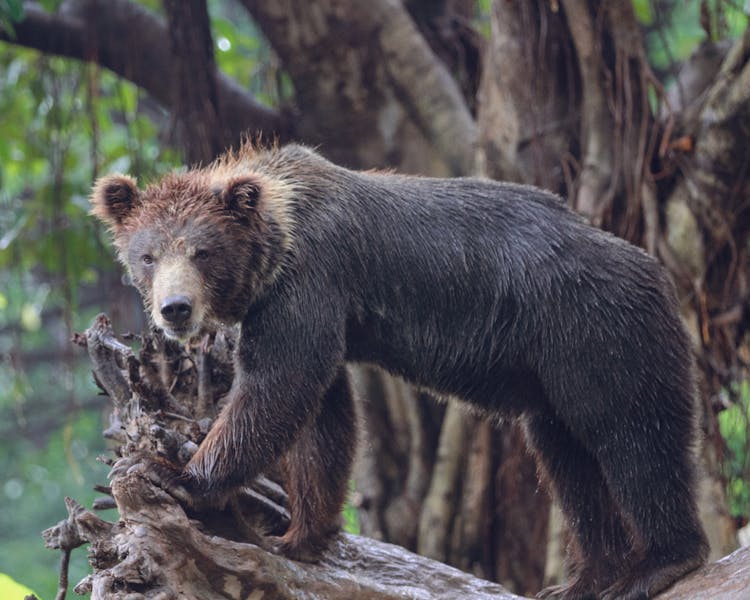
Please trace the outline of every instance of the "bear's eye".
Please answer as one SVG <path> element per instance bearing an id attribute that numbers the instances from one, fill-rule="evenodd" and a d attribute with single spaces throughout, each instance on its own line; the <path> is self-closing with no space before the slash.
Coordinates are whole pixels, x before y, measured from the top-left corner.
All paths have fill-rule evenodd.
<path id="1" fill-rule="evenodd" d="M 201 249 L 196 251 L 194 256 L 196 260 L 200 261 L 204 261 L 208 259 L 209 257 L 209 253 L 206 249 Z"/>
<path id="2" fill-rule="evenodd" d="M 141 258 L 142 263 L 147 266 L 149 266 L 153 265 L 154 261 L 154 259 L 152 255 L 148 254 L 144 254 Z"/>

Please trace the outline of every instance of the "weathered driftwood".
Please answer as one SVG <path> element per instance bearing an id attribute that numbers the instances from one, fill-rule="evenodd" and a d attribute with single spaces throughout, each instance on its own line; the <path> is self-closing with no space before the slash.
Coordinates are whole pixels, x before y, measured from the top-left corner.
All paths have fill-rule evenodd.
<path id="1" fill-rule="evenodd" d="M 519 598 L 495 584 L 480 580 L 443 564 L 412 554 L 396 546 L 356 536 L 344 535 L 317 565 L 298 563 L 264 551 L 257 546 L 213 535 L 200 523 L 191 519 L 175 500 L 138 473 L 133 472 L 115 477 L 112 491 L 120 512 L 120 522 L 110 525 L 72 502 L 70 522 L 90 544 L 95 563 L 94 572 L 75 587 L 77 592 L 91 592 L 93 598 L 248 598 L 297 599 L 308 598 L 356 598 L 369 599 L 410 598 Z M 144 596 L 132 596 L 135 591 Z"/>
<path id="2" fill-rule="evenodd" d="M 75 336 L 78 344 L 87 347 L 94 366 L 95 380 L 114 402 L 112 425 L 104 434 L 120 443 L 109 487 L 99 486 L 99 490 L 110 495 L 100 505 L 116 504 L 120 519 L 115 523 L 107 522 L 71 499 L 66 499 L 69 518 L 44 532 L 47 547 L 61 549 L 66 557 L 73 548 L 89 543 L 92 572 L 74 588 L 79 593 L 91 592 L 93 599 L 181 598 L 326 599 L 456 599 L 520 599 L 500 586 L 390 544 L 358 536 L 343 534 L 317 564 L 296 562 L 268 552 L 253 543 L 263 533 L 279 533 L 288 522 L 285 493 L 275 483 L 263 477 L 228 501 L 225 509 L 186 509 L 179 501 L 151 481 L 139 457 L 157 452 L 175 462 L 186 462 L 206 432 L 219 402 L 231 383 L 231 332 L 204 339 L 199 345 L 185 350 L 155 335 L 143 337 L 138 355 L 115 337 L 107 318 L 101 314 L 84 335 Z M 682 598 L 745 599 L 750 580 L 750 548 L 745 548 L 692 574 L 663 595 L 664 600 Z M 67 573 L 62 572 L 61 583 L 67 581 Z"/>
<path id="3" fill-rule="evenodd" d="M 521 598 L 495 584 L 481 580 L 438 562 L 415 555 L 399 547 L 358 536 L 344 535 L 318 565 L 294 562 L 266 552 L 254 545 L 234 541 L 206 533 L 200 524 L 190 519 L 176 501 L 139 474 L 131 473 L 117 477 L 112 490 L 122 517 L 117 524 L 106 523 L 73 501 L 67 501 L 71 516 L 67 523 L 90 544 L 95 570 L 75 588 L 77 592 L 92 592 L 92 598 L 183 598 L 346 599 L 499 599 Z M 660 600 L 683 600 L 687 598 L 742 600 L 746 598 L 750 577 L 750 547 L 746 547 L 725 558 L 690 575 L 660 596 Z M 51 538 L 65 528 L 58 526 L 48 531 Z"/>

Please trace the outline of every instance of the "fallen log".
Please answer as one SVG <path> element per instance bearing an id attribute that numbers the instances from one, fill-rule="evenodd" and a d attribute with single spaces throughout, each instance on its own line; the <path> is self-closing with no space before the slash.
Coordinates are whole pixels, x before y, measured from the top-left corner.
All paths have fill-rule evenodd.
<path id="1" fill-rule="evenodd" d="M 141 456 L 158 454 L 176 462 L 187 462 L 206 433 L 232 380 L 233 331 L 221 332 L 185 349 L 155 334 L 127 339 L 141 343 L 138 353 L 115 336 L 108 318 L 100 314 L 84 334 L 75 335 L 74 342 L 87 349 L 94 368 L 94 379 L 113 402 L 113 415 L 105 436 L 118 442 L 110 475 L 110 485 L 96 488 L 108 495 L 94 506 L 118 508 L 119 521 L 110 523 L 67 497 L 68 518 L 43 533 L 47 547 L 63 550 L 60 599 L 67 584 L 67 557 L 73 548 L 88 543 L 92 572 L 74 587 L 77 593 L 91 593 L 93 600 L 249 598 L 283 600 L 487 599 L 506 600 L 522 598 L 500 586 L 393 545 L 356 535 L 342 534 L 316 564 L 293 561 L 269 552 L 257 544 L 263 534 L 280 534 L 288 522 L 285 492 L 272 481 L 274 469 L 234 496 L 223 509 L 189 509 L 153 482 L 139 460 Z M 745 599 L 750 585 L 750 548 L 743 548 L 719 561 L 693 572 L 658 597 L 662 600 L 697 598 L 736 600 Z"/>

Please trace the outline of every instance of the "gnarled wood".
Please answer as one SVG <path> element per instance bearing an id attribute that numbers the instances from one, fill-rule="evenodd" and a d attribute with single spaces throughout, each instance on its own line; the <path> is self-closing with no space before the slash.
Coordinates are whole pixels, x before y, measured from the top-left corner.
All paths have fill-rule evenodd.
<path id="1" fill-rule="evenodd" d="M 176 499 L 151 481 L 138 456 L 157 453 L 173 461 L 185 462 L 208 428 L 208 421 L 231 378 L 231 332 L 222 333 L 184 350 L 156 335 L 144 336 L 138 356 L 115 336 L 108 318 L 100 314 L 85 334 L 76 336 L 75 342 L 86 347 L 93 361 L 96 378 L 105 392 L 114 393 L 123 443 L 111 475 L 110 492 L 121 517 L 117 523 L 107 523 L 74 501 L 67 501 L 69 518 L 44 533 L 48 547 L 68 550 L 87 542 L 91 545 L 93 572 L 75 587 L 78 593 L 89 592 L 93 598 L 123 599 L 136 592 L 149 597 L 211 598 L 220 595 L 230 598 L 374 598 L 519 598 L 501 587 L 392 545 L 358 536 L 342 535 L 317 564 L 300 563 L 270 553 L 250 542 L 258 540 L 258 523 L 268 532 L 284 528 L 288 521 L 285 492 L 263 477 L 232 499 L 225 509 L 186 510 Z M 167 406 L 179 402 L 183 415 L 170 412 Z M 211 376 L 200 371 L 200 365 L 213 365 Z M 124 385 L 128 390 L 127 399 L 122 392 Z"/>
<path id="2" fill-rule="evenodd" d="M 230 374 L 231 331 L 183 350 L 157 336 L 144 336 L 139 355 L 115 338 L 109 319 L 100 314 L 86 333 L 74 341 L 87 347 L 93 360 L 96 376 L 104 390 L 118 389 L 126 380 L 131 395 L 120 407 L 123 444 L 116 453 L 121 457 L 111 472 L 111 487 L 99 489 L 110 492 L 121 517 L 117 523 L 108 523 L 73 500 L 66 499 L 69 518 L 44 532 L 46 546 L 67 552 L 87 542 L 90 546 L 92 572 L 75 587 L 77 593 L 91 593 L 93 599 L 174 598 L 201 599 L 217 597 L 285 600 L 311 599 L 331 600 L 448 599 L 461 598 L 506 600 L 521 599 L 500 586 L 390 544 L 342 533 L 317 564 L 296 562 L 268 552 L 255 543 L 260 522 L 267 532 L 283 528 L 288 521 L 283 490 L 263 477 L 236 495 L 224 509 L 186 509 L 173 496 L 154 484 L 138 458 L 145 452 L 157 452 L 172 460 L 187 460 L 192 446 L 206 433 L 208 417 L 191 413 L 206 400 L 198 400 L 198 387 L 206 391 L 206 380 L 216 384 L 208 388 L 211 405 L 225 393 Z M 746 548 L 690 575 L 660 597 L 666 600 L 689 597 L 739 599 L 750 582 L 750 548 Z M 166 412 L 165 403 L 178 400 L 191 417 Z M 198 371 L 198 364 L 214 364 L 211 379 Z M 211 360 L 195 360 L 198 354 L 210 355 Z"/>
<path id="3" fill-rule="evenodd" d="M 183 509 L 173 498 L 135 471 L 116 477 L 112 484 L 112 491 L 122 519 L 115 528 L 121 560 L 97 571 L 78 585 L 76 592 L 91 591 L 94 598 L 124 599 L 137 590 L 149 596 L 160 592 L 166 597 L 199 598 L 223 597 L 232 598 L 271 598 L 276 600 L 314 598 L 336 599 L 445 598 L 508 599 L 519 598 L 495 584 L 481 580 L 440 563 L 413 554 L 399 547 L 358 536 L 343 535 L 324 556 L 319 564 L 298 563 L 267 552 L 254 545 L 217 536 L 203 525 L 190 519 Z M 109 545 L 106 537 L 94 534 L 87 540 L 96 547 Z"/>

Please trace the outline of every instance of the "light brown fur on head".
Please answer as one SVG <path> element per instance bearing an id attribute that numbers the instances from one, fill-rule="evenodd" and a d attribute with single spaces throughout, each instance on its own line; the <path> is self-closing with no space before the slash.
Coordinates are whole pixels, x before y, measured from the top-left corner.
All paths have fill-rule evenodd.
<path id="1" fill-rule="evenodd" d="M 140 191 L 132 177 L 119 174 L 105 176 L 95 183 L 91 197 L 92 213 L 109 227 L 120 261 L 125 265 L 141 294 L 155 324 L 176 337 L 191 336 L 213 321 L 234 322 L 242 317 L 237 306 L 246 306 L 275 278 L 283 266 L 286 255 L 293 250 L 294 230 L 293 205 L 301 190 L 293 169 L 278 156 L 279 148 L 261 151 L 246 143 L 236 152 L 228 152 L 206 168 L 171 173 Z M 192 303 L 191 319 L 184 331 L 173 331 L 161 315 L 165 298 L 183 296 Z M 207 269 L 196 261 L 196 253 L 213 254 Z"/>
<path id="2" fill-rule="evenodd" d="M 207 178 L 208 184 L 215 188 L 221 188 L 234 179 L 252 174 L 257 180 L 261 196 L 261 202 L 265 199 L 272 199 L 263 203 L 263 208 L 271 212 L 274 219 L 287 234 L 284 241 L 284 248 L 290 250 L 293 244 L 294 221 L 292 214 L 293 199 L 299 195 L 301 182 L 283 161 L 278 160 L 279 148 L 275 146 L 268 150 L 260 150 L 249 142 L 244 142 L 237 151 L 228 151 L 207 167 L 201 171 Z"/>
<path id="3" fill-rule="evenodd" d="M 276 147 L 262 151 L 246 141 L 237 151 L 229 150 L 206 167 L 181 173 L 174 172 L 149 185 L 143 190 L 139 190 L 135 179 L 127 175 L 115 174 L 102 177 L 96 181 L 90 199 L 92 206 L 91 213 L 109 226 L 117 242 L 117 238 L 153 221 L 154 218 L 171 217 L 190 218 L 206 211 L 205 193 L 210 190 L 218 196 L 242 179 L 252 179 L 258 190 L 258 208 L 278 223 L 285 234 L 283 245 L 288 250 L 293 246 L 294 222 L 292 211 L 293 200 L 302 191 L 300 182 L 293 170 L 279 155 L 281 151 Z"/>
<path id="4" fill-rule="evenodd" d="M 206 319 L 209 308 L 202 276 L 199 270 L 190 261 L 190 251 L 180 251 L 175 248 L 158 265 L 154 274 L 150 292 L 151 298 L 149 304 L 151 318 L 156 326 L 160 328 L 171 337 L 186 339 L 193 337 L 200 332 L 202 328 L 212 328 L 211 319 Z M 181 296 L 188 299 L 192 307 L 192 316 L 187 328 L 183 331 L 175 330 L 162 316 L 161 309 L 167 298 Z"/>

